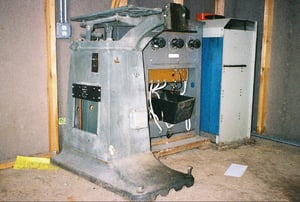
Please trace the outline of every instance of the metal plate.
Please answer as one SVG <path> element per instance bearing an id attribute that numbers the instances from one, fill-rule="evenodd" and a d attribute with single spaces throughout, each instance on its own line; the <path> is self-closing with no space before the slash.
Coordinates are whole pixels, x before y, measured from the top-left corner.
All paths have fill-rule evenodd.
<path id="1" fill-rule="evenodd" d="M 138 17 L 143 16 L 147 16 L 151 15 L 160 14 L 162 11 L 162 9 L 156 8 L 151 9 L 149 8 L 138 7 L 128 6 L 123 6 L 125 7 L 114 8 L 116 9 L 111 9 L 96 13 L 80 16 L 71 18 L 72 21 L 79 21 L 77 22 L 84 21 L 90 21 L 102 18 L 105 18 L 116 15 L 117 14 L 121 16 Z"/>
<path id="2" fill-rule="evenodd" d="M 156 159 L 151 152 L 142 153 L 130 156 L 126 158 L 118 159 L 114 160 L 110 163 L 105 163 L 87 154 L 68 148 L 64 148 L 60 154 L 52 157 L 51 162 L 61 167 L 85 178 L 92 182 L 118 194 L 131 201 L 154 201 L 158 195 L 166 196 L 172 188 L 176 191 L 181 190 L 184 186 L 191 187 L 194 183 L 194 178 L 191 173 L 192 167 L 187 167 L 187 173 L 183 173 L 169 168 Z"/>
<path id="3" fill-rule="evenodd" d="M 73 97 L 82 99 L 98 102 L 102 101 L 101 100 L 101 87 L 99 86 L 92 86 L 80 84 L 72 84 L 72 95 Z"/>

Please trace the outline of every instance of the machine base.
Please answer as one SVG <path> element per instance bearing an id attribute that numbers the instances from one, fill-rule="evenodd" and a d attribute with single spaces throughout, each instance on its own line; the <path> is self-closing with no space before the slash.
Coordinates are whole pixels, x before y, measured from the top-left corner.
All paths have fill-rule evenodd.
<path id="1" fill-rule="evenodd" d="M 62 152 L 51 159 L 51 162 L 59 166 L 83 177 L 96 184 L 97 184 L 126 198 L 133 201 L 153 201 L 159 195 L 166 196 L 173 187 L 176 191 L 181 190 L 183 186 L 191 187 L 194 182 L 194 178 L 191 174 L 191 167 L 187 174 L 176 171 L 169 168 L 156 159 L 151 152 L 137 154 L 125 158 L 114 160 L 110 163 L 106 163 L 81 152 L 65 148 Z"/>

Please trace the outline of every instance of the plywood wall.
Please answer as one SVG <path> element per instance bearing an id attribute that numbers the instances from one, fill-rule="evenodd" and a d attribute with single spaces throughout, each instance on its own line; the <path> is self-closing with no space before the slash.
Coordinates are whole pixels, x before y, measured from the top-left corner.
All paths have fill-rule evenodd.
<path id="1" fill-rule="evenodd" d="M 13 158 L 17 155 L 27 155 L 48 152 L 48 126 L 47 103 L 46 51 L 44 1 L 38 0 L 29 0 L 25 1 L 13 0 L 0 0 L 0 7 L 0 85 L 0 161 Z"/>
<path id="2" fill-rule="evenodd" d="M 276 0 L 274 3 L 274 16 L 273 23 L 272 46 L 270 70 L 268 106 L 267 111 L 267 118 L 265 135 L 286 140 L 300 144 L 300 74 L 300 39 L 299 41 L 300 25 L 299 23 L 300 19 L 299 11 L 300 7 L 300 1 L 294 0 Z"/>

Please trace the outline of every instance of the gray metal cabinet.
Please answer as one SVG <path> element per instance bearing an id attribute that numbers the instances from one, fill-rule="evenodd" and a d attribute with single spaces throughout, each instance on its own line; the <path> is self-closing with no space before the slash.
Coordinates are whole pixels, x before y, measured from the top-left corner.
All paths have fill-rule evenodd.
<path id="1" fill-rule="evenodd" d="M 253 21 L 225 18 L 226 19 L 206 20 L 203 31 L 202 62 L 201 104 L 200 125 L 200 132 L 209 134 L 214 138 L 216 143 L 228 143 L 245 139 L 250 137 L 251 127 L 252 106 L 255 59 L 256 35 L 257 23 Z"/>

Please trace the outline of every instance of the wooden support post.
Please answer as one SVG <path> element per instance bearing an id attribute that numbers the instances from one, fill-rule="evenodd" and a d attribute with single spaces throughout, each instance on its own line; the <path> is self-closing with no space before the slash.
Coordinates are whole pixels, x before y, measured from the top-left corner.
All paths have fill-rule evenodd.
<path id="1" fill-rule="evenodd" d="M 173 0 L 173 3 L 175 3 L 179 4 L 184 5 L 184 0 Z"/>
<path id="2" fill-rule="evenodd" d="M 112 0 L 111 4 L 111 8 L 116 8 L 117 6 L 115 5 L 119 4 L 119 2 L 118 4 L 119 0 Z"/>
<path id="3" fill-rule="evenodd" d="M 224 16 L 224 12 L 225 0 L 215 0 L 215 13 L 216 15 L 220 15 Z"/>
<path id="4" fill-rule="evenodd" d="M 119 7 L 123 6 L 127 6 L 128 4 L 128 0 L 120 0 Z"/>
<path id="5" fill-rule="evenodd" d="M 117 8 L 121 6 L 127 6 L 128 2 L 128 0 L 112 0 L 111 7 L 112 8 Z"/>
<path id="6" fill-rule="evenodd" d="M 271 52 L 272 38 L 273 16 L 274 4 L 274 0 L 265 0 L 264 15 L 263 37 L 262 42 L 261 63 L 260 78 L 259 95 L 258 102 L 258 106 L 257 129 L 256 133 L 260 134 L 264 133 L 266 126 L 267 105 L 268 99 L 268 86 L 269 78 L 270 66 Z"/>
<path id="7" fill-rule="evenodd" d="M 46 37 L 47 59 L 47 84 L 48 106 L 48 123 L 49 145 L 49 150 L 51 153 L 59 151 L 58 134 L 58 111 L 57 88 L 57 81 L 56 58 L 56 50 L 55 19 L 55 0 L 45 0 L 45 10 L 46 32 Z"/>

